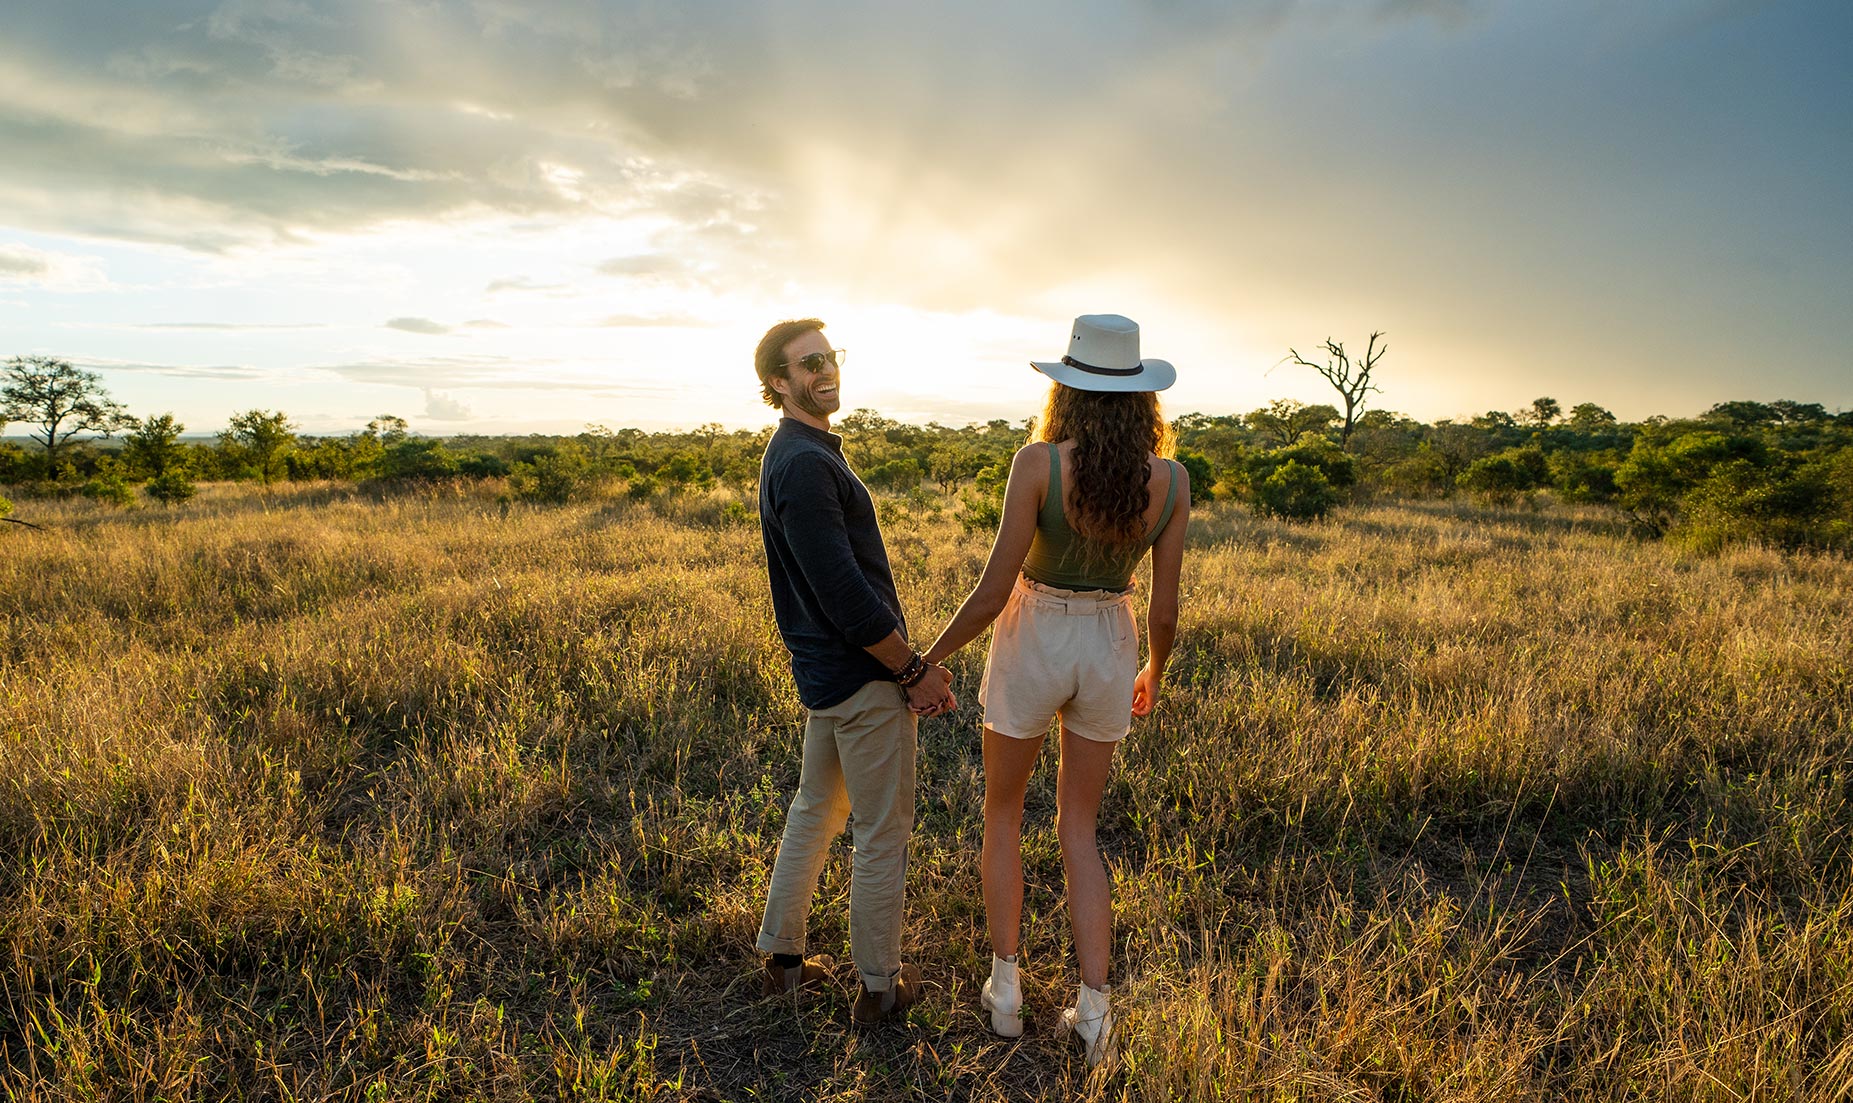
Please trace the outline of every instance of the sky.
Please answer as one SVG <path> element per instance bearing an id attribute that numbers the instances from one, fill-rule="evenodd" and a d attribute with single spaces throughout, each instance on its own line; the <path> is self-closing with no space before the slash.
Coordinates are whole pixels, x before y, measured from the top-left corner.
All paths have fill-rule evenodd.
<path id="1" fill-rule="evenodd" d="M 171 411 L 194 432 L 213 432 L 244 409 L 283 409 L 305 433 L 343 433 L 390 412 L 430 435 L 769 425 L 750 362 L 759 335 L 780 318 L 819 316 L 847 355 L 842 402 L 920 424 L 1030 417 L 1048 385 L 1027 363 L 1062 356 L 1073 315 L 1120 312 L 1140 322 L 1143 352 L 1178 366 L 1167 412 L 1242 413 L 1274 399 L 1334 401 L 1323 379 L 1282 359 L 1335 338 L 1354 353 L 1383 332 L 1374 405 L 1426 420 L 1525 407 L 1538 396 L 1603 405 L 1625 419 L 1696 414 L 1719 400 L 1785 398 L 1853 408 L 1853 3 L 1718 0 L 1090 0 L 913 4 L 414 0 L 67 0 L 0 9 L 0 357 L 53 355 L 95 371 L 132 414 Z"/>

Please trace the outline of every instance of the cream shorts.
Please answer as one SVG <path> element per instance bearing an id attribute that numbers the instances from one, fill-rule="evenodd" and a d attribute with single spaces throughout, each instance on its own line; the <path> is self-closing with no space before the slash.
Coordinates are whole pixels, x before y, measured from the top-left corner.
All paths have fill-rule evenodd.
<path id="1" fill-rule="evenodd" d="M 984 726 L 1011 738 L 1035 738 L 1047 734 L 1051 720 L 1059 716 L 1063 727 L 1082 737 L 1101 742 L 1118 741 L 1129 732 L 1139 649 L 1130 593 L 1080 592 L 1054 588 L 1020 576 L 1005 608 L 997 620 L 979 694 Z"/>

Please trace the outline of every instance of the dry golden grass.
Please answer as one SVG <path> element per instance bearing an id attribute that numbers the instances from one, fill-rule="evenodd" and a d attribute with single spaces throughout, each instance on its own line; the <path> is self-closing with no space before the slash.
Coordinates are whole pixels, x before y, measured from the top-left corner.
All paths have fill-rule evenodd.
<path id="1" fill-rule="evenodd" d="M 1627 539 L 1595 512 L 1485 513 L 1439 505 L 1363 508 L 1319 526 L 1287 527 L 1214 505 L 1195 517 L 1179 645 L 1162 711 L 1127 740 L 1101 818 L 1116 885 L 1117 984 L 1125 1022 L 1118 1066 L 1090 1075 L 1051 1027 L 1073 980 L 1053 828 L 1052 750 L 1029 793 L 1025 937 L 1030 1033 L 1008 1045 L 984 1031 L 975 996 L 988 957 L 975 865 L 981 792 L 975 698 L 982 648 L 957 656 L 962 711 L 923 725 L 919 822 L 910 870 L 908 946 L 935 987 L 905 1027 L 851 1033 L 844 990 L 796 1003 L 757 1000 L 752 936 L 791 788 L 801 716 L 770 618 L 757 527 L 725 521 L 722 497 L 509 510 L 469 493 L 372 500 L 339 488 L 211 488 L 185 508 L 112 514 L 86 503 L 34 504 L 46 532 L 0 531 L 0 1088 L 10 1099 L 1038 1098 L 1401 1100 L 1853 1099 L 1853 879 L 1849 878 L 1853 745 L 1853 563 L 1744 549 L 1707 559 Z M 978 573 L 987 539 L 892 503 L 888 543 L 916 633 L 937 631 Z M 813 942 L 844 957 L 846 864 L 829 867 L 814 917 Z"/>

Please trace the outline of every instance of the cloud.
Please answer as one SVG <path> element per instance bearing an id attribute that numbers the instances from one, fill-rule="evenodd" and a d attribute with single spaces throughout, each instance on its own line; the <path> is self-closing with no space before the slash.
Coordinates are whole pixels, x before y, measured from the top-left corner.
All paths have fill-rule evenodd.
<path id="1" fill-rule="evenodd" d="M 23 280 L 30 277 L 41 277 L 49 273 L 51 266 L 46 256 L 36 251 L 17 245 L 0 247 L 0 278 Z"/>
<path id="2" fill-rule="evenodd" d="M 427 388 L 424 392 L 425 402 L 425 417 L 439 421 L 470 421 L 475 416 L 467 404 L 448 395 Z"/>
<path id="3" fill-rule="evenodd" d="M 98 259 L 40 249 L 20 243 L 0 243 L 0 283 L 34 285 L 56 291 L 93 291 L 107 289 L 111 285 Z"/>
<path id="4" fill-rule="evenodd" d="M 498 278 L 489 282 L 485 287 L 485 292 L 493 294 L 505 291 L 556 291 L 568 289 L 570 285 L 563 283 L 544 283 L 525 276 Z"/>
<path id="5" fill-rule="evenodd" d="M 483 329 L 492 329 L 497 330 L 510 328 L 508 324 L 489 318 L 469 319 L 463 323 L 464 328 Z"/>
<path id="6" fill-rule="evenodd" d="M 515 358 L 490 355 L 464 355 L 396 359 L 386 358 L 305 365 L 309 370 L 324 372 L 354 383 L 411 387 L 422 392 L 439 388 L 468 390 L 497 389 L 577 392 L 599 397 L 622 398 L 661 396 L 677 393 L 677 387 L 667 384 L 627 384 L 613 381 L 605 371 L 591 371 L 581 364 L 538 358 Z"/>
<path id="7" fill-rule="evenodd" d="M 159 374 L 179 378 L 231 381 L 257 381 L 273 378 L 273 373 L 243 365 L 207 365 L 173 364 L 137 361 L 128 361 L 88 357 L 72 359 L 77 365 L 99 371 Z"/>
<path id="8" fill-rule="evenodd" d="M 393 317 L 384 323 L 385 327 L 417 334 L 430 335 L 449 334 L 453 328 L 422 317 Z"/>
<path id="9" fill-rule="evenodd" d="M 687 270 L 685 264 L 677 258 L 658 254 L 639 254 L 609 259 L 597 265 L 597 271 L 602 274 L 616 276 L 679 276 Z"/>
<path id="10" fill-rule="evenodd" d="M 601 327 L 620 328 L 645 328 L 664 327 L 687 328 L 704 328 L 713 326 L 715 322 L 688 314 L 668 314 L 648 315 L 620 313 L 607 316 L 596 324 Z"/>
<path id="11" fill-rule="evenodd" d="M 168 244 L 205 252 L 296 248 L 401 227 L 628 225 L 575 266 L 655 290 L 703 288 L 758 302 L 894 303 L 953 314 L 981 308 L 1042 318 L 1149 303 L 1267 347 L 1382 326 L 1466 365 L 1508 333 L 1537 334 L 1513 360 L 1536 372 L 1596 360 L 1754 362 L 1785 334 L 1838 315 L 1835 290 L 1847 286 L 1847 144 L 1834 142 L 1851 88 L 1831 49 L 1850 19 L 1837 8 L 1678 0 L 1645 17 L 1473 0 L 1147 0 L 1030 5 L 958 0 L 932 6 L 637 2 L 489 0 L 137 0 L 97 20 L 90 4 L 13 4 L 0 50 L 0 212 L 28 231 Z M 486 294 L 564 296 L 591 281 L 549 282 L 547 261 L 507 256 Z M 50 286 L 37 257 L 0 253 L 0 281 Z M 676 317 L 649 298 L 607 319 L 612 326 L 662 325 Z M 1754 249 L 1787 259 L 1793 271 L 1771 274 L 1744 262 Z M 1726 339 L 1701 323 L 1728 317 Z"/>
<path id="12" fill-rule="evenodd" d="M 317 322 L 303 323 L 238 323 L 216 322 L 156 322 L 136 324 L 128 328 L 148 330 L 230 331 L 298 330 L 324 328 L 326 324 Z"/>
<path id="13" fill-rule="evenodd" d="M 403 5 L 347 0 L 314 5 L 276 0 L 224 0 L 202 21 L 180 0 L 145 0 L 99 26 L 79 5 L 11 14 L 0 56 L 0 203 L 25 225 L 211 250 L 300 239 L 304 233 L 360 230 L 394 219 L 428 219 L 479 211 L 535 215 L 599 212 L 734 218 L 740 194 L 660 136 L 662 104 L 685 114 L 717 73 L 705 17 L 666 5 L 577 5 L 567 14 L 493 2 Z"/>
<path id="14" fill-rule="evenodd" d="M 697 287 L 713 287 L 714 280 L 707 274 L 699 271 L 687 260 L 680 256 L 661 253 L 642 253 L 611 258 L 598 264 L 595 269 L 600 275 L 634 279 L 674 286 Z"/>

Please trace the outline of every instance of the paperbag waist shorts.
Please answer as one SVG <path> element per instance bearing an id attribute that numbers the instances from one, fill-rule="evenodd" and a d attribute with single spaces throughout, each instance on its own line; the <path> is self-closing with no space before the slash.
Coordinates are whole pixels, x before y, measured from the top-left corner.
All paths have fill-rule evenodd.
<path id="1" fill-rule="evenodd" d="M 1011 738 L 1035 738 L 1047 733 L 1051 720 L 1059 716 L 1063 727 L 1082 737 L 1101 742 L 1118 741 L 1129 732 L 1139 650 L 1130 592 L 1074 591 L 1053 587 L 1019 576 L 1007 605 L 997 620 L 979 694 L 984 726 Z"/>

